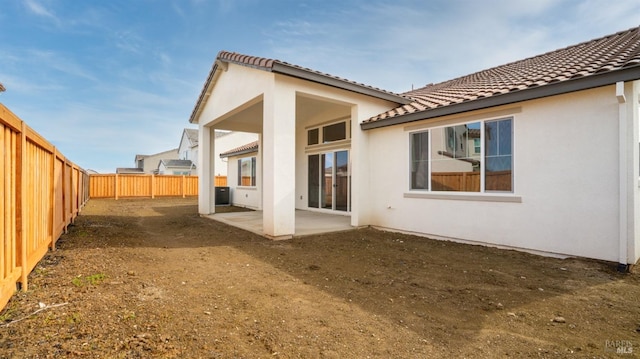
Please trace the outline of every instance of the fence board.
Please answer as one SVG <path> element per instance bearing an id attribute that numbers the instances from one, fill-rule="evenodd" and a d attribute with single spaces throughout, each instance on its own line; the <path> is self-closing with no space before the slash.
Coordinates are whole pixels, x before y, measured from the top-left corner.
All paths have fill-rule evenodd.
<path id="1" fill-rule="evenodd" d="M 129 175 L 119 174 L 93 174 L 89 176 L 89 194 L 90 198 L 114 198 L 116 199 L 124 197 L 145 197 L 149 198 L 175 196 L 185 197 L 198 195 L 198 176 L 166 175 L 145 175 L 133 174 Z M 224 178 L 223 182 L 226 186 L 226 177 L 221 177 Z"/>
<path id="2" fill-rule="evenodd" d="M 227 181 L 227 176 L 215 176 L 215 180 L 214 182 L 216 187 L 226 187 L 228 182 Z"/>
<path id="3" fill-rule="evenodd" d="M 85 171 L 75 166 L 76 172 L 75 176 L 64 167 L 75 167 L 58 153 L 53 145 L 29 127 L 2 104 L 0 106 L 0 236 L 0 309 L 4 307 L 15 291 L 18 281 L 26 291 L 28 274 L 35 267 L 72 219 L 77 215 L 88 199 L 88 191 L 77 187 L 82 183 L 87 181 L 88 176 Z"/>

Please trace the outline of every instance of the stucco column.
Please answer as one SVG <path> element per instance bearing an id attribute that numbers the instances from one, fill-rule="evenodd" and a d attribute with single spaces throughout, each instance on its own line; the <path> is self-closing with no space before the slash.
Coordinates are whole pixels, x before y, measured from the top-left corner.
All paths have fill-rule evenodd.
<path id="1" fill-rule="evenodd" d="M 261 147 L 262 157 L 262 183 L 263 231 L 265 235 L 277 239 L 286 239 L 292 237 L 295 231 L 295 93 L 292 89 L 280 84 L 275 79 L 271 87 L 265 92 L 263 106 L 263 130 Z"/>
<path id="2" fill-rule="evenodd" d="M 198 162 L 200 165 L 197 169 L 199 179 L 198 214 L 205 215 L 215 213 L 215 201 L 214 180 L 215 160 L 214 156 L 215 152 L 215 137 L 213 128 L 204 126 L 200 126 L 198 131 L 199 143 L 200 148 L 198 152 Z"/>
<path id="3" fill-rule="evenodd" d="M 370 204 L 371 193 L 368 179 L 369 167 L 369 163 L 367 155 L 368 136 L 360 127 L 359 120 L 359 109 L 357 105 L 351 106 L 351 150 L 350 154 L 351 176 L 351 225 L 355 227 L 363 226 L 369 224 L 371 202 Z"/>

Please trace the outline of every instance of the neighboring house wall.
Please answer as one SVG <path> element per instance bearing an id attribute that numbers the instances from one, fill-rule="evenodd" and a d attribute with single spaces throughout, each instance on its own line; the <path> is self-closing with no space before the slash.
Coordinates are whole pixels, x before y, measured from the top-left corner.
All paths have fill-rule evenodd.
<path id="1" fill-rule="evenodd" d="M 618 164 L 618 106 L 614 85 L 596 89 L 438 119 L 369 130 L 369 151 L 371 191 L 374 195 L 367 197 L 367 207 L 372 208 L 373 215 L 369 224 L 380 227 L 438 237 L 464 240 L 562 254 L 567 254 L 618 261 L 618 249 L 617 234 L 619 230 L 618 209 L 619 187 Z M 409 191 L 409 134 L 413 131 L 463 123 L 473 120 L 485 120 L 504 117 L 513 117 L 514 193 L 462 193 Z M 505 201 L 519 199 L 521 203 L 500 202 L 501 197 Z"/>
<path id="2" fill-rule="evenodd" d="M 215 141 L 215 176 L 228 176 L 228 183 L 235 174 L 235 172 L 231 172 L 227 173 L 227 158 L 220 158 L 220 154 L 230 150 L 252 142 L 258 140 L 258 134 L 246 132 L 234 131 L 235 132 L 221 133 L 216 133 L 217 135 Z"/>
<path id="3" fill-rule="evenodd" d="M 143 169 L 144 173 L 153 173 L 158 169 L 160 161 L 163 160 L 179 159 L 178 148 L 150 155 L 140 155 L 136 157 L 142 160 Z"/>
<path id="4" fill-rule="evenodd" d="M 239 159 L 245 159 L 249 160 L 253 157 L 257 157 L 257 152 L 237 156 L 227 157 L 228 171 L 227 184 L 230 189 L 230 201 L 232 205 L 254 209 L 260 208 L 261 193 L 257 184 L 261 181 L 260 172 L 257 167 L 254 173 L 256 173 L 255 186 L 250 185 L 245 177 L 245 185 L 239 183 L 238 172 Z M 258 162 L 256 158 L 256 166 Z"/>
<path id="5" fill-rule="evenodd" d="M 184 129 L 182 135 L 180 143 L 178 150 L 178 159 L 183 160 L 190 160 L 197 164 L 197 152 L 198 148 L 197 137 L 197 129 Z"/>

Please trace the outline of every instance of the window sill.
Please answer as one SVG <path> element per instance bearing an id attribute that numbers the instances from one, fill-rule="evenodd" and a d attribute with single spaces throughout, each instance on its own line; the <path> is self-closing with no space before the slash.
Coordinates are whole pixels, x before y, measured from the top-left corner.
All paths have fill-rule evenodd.
<path id="1" fill-rule="evenodd" d="M 482 202 L 494 202 L 517 203 L 522 203 L 522 197 L 511 194 L 500 195 L 496 194 L 478 193 L 450 193 L 452 192 L 442 193 L 426 192 L 422 193 L 416 192 L 410 192 L 408 193 L 404 193 L 404 198 L 432 199 L 443 200 L 479 201 Z"/>
<path id="2" fill-rule="evenodd" d="M 257 190 L 257 187 L 255 186 L 237 186 L 236 189 L 245 190 Z"/>

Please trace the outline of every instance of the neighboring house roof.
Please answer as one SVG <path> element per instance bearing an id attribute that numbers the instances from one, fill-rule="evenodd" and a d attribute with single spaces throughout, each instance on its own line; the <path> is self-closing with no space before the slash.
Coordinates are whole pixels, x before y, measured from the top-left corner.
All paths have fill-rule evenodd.
<path id="1" fill-rule="evenodd" d="M 155 154 L 149 155 L 136 154 L 135 159 L 136 163 L 139 159 L 143 159 L 149 157 L 161 155 L 166 154 L 171 152 L 175 152 L 177 153 L 178 148 L 174 148 L 176 149 L 173 149 L 161 152 Z"/>
<path id="2" fill-rule="evenodd" d="M 255 141 L 250 143 L 230 150 L 222 153 L 220 155 L 221 158 L 223 158 L 240 155 L 250 153 L 257 152 L 258 150 L 259 142 Z"/>
<path id="3" fill-rule="evenodd" d="M 223 70 L 227 68 L 229 63 L 240 65 L 266 71 L 290 76 L 326 85 L 382 99 L 400 104 L 408 104 L 411 100 L 401 95 L 388 91 L 321 72 L 273 59 L 245 55 L 233 52 L 220 51 L 206 80 L 200 95 L 190 117 L 189 122 L 195 123 L 198 116 L 211 93 L 213 84 L 217 81 L 219 69 Z"/>
<path id="4" fill-rule="evenodd" d="M 230 134 L 234 132 L 231 131 L 221 130 L 216 129 L 215 132 L 215 138 L 219 138 Z"/>
<path id="5" fill-rule="evenodd" d="M 640 26 L 600 38 L 472 74 L 407 92 L 402 95 L 412 98 L 413 102 L 398 107 L 364 121 L 361 125 L 362 129 L 367 129 L 420 120 L 528 100 L 598 87 L 618 82 L 640 79 Z"/>
<path id="6" fill-rule="evenodd" d="M 179 160 L 173 159 L 167 160 L 163 159 L 159 161 L 166 167 L 178 167 L 195 168 L 195 164 L 190 160 Z"/>
<path id="7" fill-rule="evenodd" d="M 144 172 L 142 168 L 116 168 L 116 173 L 119 174 L 144 174 Z"/>
<path id="8" fill-rule="evenodd" d="M 190 147 L 194 147 L 198 145 L 198 129 L 187 129 L 189 128 L 185 129 L 185 132 L 189 141 L 190 141 Z"/>

